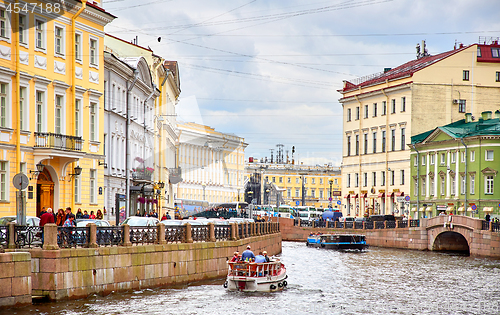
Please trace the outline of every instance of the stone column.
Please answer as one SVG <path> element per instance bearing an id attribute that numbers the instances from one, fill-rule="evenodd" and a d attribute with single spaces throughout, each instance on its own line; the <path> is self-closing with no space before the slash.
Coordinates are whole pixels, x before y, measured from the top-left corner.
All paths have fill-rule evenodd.
<path id="1" fill-rule="evenodd" d="M 209 234 L 209 238 L 210 242 L 216 242 L 215 231 L 215 226 L 211 221 L 209 224 L 208 222 Z"/>
<path id="2" fill-rule="evenodd" d="M 312 223 L 312 228 L 315 228 L 316 223 L 317 222 L 313 220 Z"/>
<path id="3" fill-rule="evenodd" d="M 128 224 L 124 224 L 123 227 L 123 246 L 132 246 L 132 244 L 130 240 L 130 226 Z"/>
<path id="4" fill-rule="evenodd" d="M 165 244 L 167 243 L 165 237 L 165 225 L 161 223 L 158 223 L 157 226 L 157 243 L 160 244 Z"/>
<path id="5" fill-rule="evenodd" d="M 367 222 L 363 221 L 362 222 L 362 229 L 365 230 L 366 229 L 365 224 Z"/>
<path id="6" fill-rule="evenodd" d="M 387 220 L 384 220 L 384 229 L 387 229 Z"/>
<path id="7" fill-rule="evenodd" d="M 256 222 L 253 222 L 251 223 L 252 227 L 252 234 L 253 236 L 257 235 L 256 226 Z"/>
<path id="8" fill-rule="evenodd" d="M 16 248 L 15 241 L 15 223 L 11 222 L 9 222 L 8 225 L 9 229 L 8 227 L 9 238 L 8 247 L 10 249 L 14 249 Z"/>
<path id="9" fill-rule="evenodd" d="M 234 241 L 235 240 L 237 240 L 236 234 L 237 232 L 237 227 L 236 223 L 232 223 L 230 224 L 231 228 L 231 235 L 230 239 Z"/>
<path id="10" fill-rule="evenodd" d="M 44 225 L 43 229 L 44 237 L 43 250 L 57 250 L 60 248 L 59 247 L 57 243 L 57 235 L 58 231 L 57 230 L 58 226 L 56 224 L 52 223 L 48 223 Z"/>
<path id="11" fill-rule="evenodd" d="M 97 227 L 95 223 L 90 223 L 88 224 L 89 228 L 89 234 L 90 232 L 89 239 L 89 248 L 97 248 L 98 246 L 97 241 L 97 237 L 96 233 L 97 231 Z"/>
<path id="12" fill-rule="evenodd" d="M 191 225 L 192 224 L 188 223 L 185 225 L 186 233 L 186 243 L 193 243 L 191 227 Z"/>

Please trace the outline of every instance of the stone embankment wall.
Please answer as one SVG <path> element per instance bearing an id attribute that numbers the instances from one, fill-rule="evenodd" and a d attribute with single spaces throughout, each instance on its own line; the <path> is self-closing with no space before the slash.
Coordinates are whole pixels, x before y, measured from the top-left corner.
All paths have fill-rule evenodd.
<path id="1" fill-rule="evenodd" d="M 303 241 L 305 242 L 310 233 L 322 233 L 361 234 L 366 235 L 366 241 L 371 246 L 421 250 L 461 250 L 463 246 L 449 240 L 458 239 L 459 234 L 466 240 L 470 255 L 477 256 L 500 257 L 500 232 L 493 230 L 491 222 L 488 229 L 482 229 L 482 220 L 463 216 L 453 216 L 450 222 L 449 216 L 440 216 L 428 219 L 420 219 L 420 227 L 412 227 L 385 229 L 355 229 L 333 228 L 319 228 L 294 226 L 294 221 L 291 219 L 280 218 L 280 227 L 284 241 Z"/>
<path id="2" fill-rule="evenodd" d="M 58 248 L 55 233 L 47 233 L 52 229 L 57 231 L 55 226 L 47 227 L 45 241 L 50 243 L 42 248 L 24 249 L 6 249 L 7 253 L 0 253 L 0 308 L 32 303 L 32 296 L 45 296 L 52 300 L 74 299 L 86 297 L 92 294 L 104 295 L 115 292 L 180 284 L 209 279 L 223 278 L 227 273 L 227 260 L 232 258 L 234 251 L 244 251 L 249 244 L 254 252 L 265 250 L 271 255 L 281 254 L 282 238 L 277 225 L 265 224 L 261 230 L 254 226 L 259 224 L 250 225 L 247 234 L 240 235 L 235 224 L 229 239 L 224 241 L 205 241 L 195 242 L 189 237 L 187 243 L 166 243 L 162 239 L 158 244 L 136 245 L 129 243 L 120 246 L 100 247 L 93 243 L 87 248 Z M 213 240 L 213 225 L 210 233 Z M 164 226 L 159 230 L 164 234 Z M 95 226 L 90 230 L 95 232 Z M 95 235 L 90 238 L 95 240 Z"/>

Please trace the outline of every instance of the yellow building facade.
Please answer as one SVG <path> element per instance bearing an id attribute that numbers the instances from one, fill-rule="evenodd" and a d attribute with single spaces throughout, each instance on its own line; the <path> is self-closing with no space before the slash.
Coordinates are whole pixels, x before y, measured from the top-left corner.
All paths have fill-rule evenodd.
<path id="1" fill-rule="evenodd" d="M 0 1 L 0 216 L 16 214 L 16 189 L 12 183 L 13 176 L 20 172 L 28 175 L 29 183 L 25 190 L 27 199 L 27 215 L 37 215 L 43 207 L 60 208 L 70 207 L 94 211 L 102 207 L 103 169 L 100 162 L 104 157 L 103 146 L 103 108 L 102 104 L 104 64 L 102 51 L 105 25 L 113 20 L 114 16 L 104 11 L 100 6 L 100 2 L 70 1 L 57 12 L 53 3 L 42 1 L 20 2 L 22 10 L 18 13 L 12 10 L 14 1 Z"/>

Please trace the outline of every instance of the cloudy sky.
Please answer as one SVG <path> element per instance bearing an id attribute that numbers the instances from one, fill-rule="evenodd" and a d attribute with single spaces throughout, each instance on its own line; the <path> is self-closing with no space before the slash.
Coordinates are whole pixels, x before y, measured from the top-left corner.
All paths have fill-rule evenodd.
<path id="1" fill-rule="evenodd" d="M 179 62 L 182 91 L 177 109 L 181 120 L 206 124 L 221 132 L 232 133 L 244 138 L 248 145 L 245 157 L 270 158 L 272 148 L 276 153 L 276 145 L 281 143 L 288 152 L 295 145 L 296 159 L 312 165 L 330 163 L 339 166 L 341 159 L 342 135 L 342 108 L 338 101 L 343 80 L 349 80 L 381 71 L 386 67 L 394 67 L 415 58 L 415 45 L 425 39 L 429 53 L 435 54 L 453 49 L 455 42 L 466 44 L 477 43 L 480 36 L 500 37 L 500 1 L 496 0 L 288 0 L 273 0 L 104 0 L 104 8 L 119 18 L 106 27 L 107 33 L 129 41 L 138 35 L 139 45 L 152 48 L 154 53 Z"/>

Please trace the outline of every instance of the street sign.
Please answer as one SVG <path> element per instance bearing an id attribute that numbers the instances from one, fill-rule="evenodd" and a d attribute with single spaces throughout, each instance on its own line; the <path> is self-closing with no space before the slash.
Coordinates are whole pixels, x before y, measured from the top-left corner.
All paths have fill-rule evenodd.
<path id="1" fill-rule="evenodd" d="M 400 197 L 402 196 L 396 198 L 397 200 L 397 202 L 405 202 L 406 201 L 405 197 Z"/>
<path id="2" fill-rule="evenodd" d="M 300 202 L 301 201 L 297 201 L 295 202 L 296 206 L 299 206 Z"/>
<path id="3" fill-rule="evenodd" d="M 329 201 L 332 201 L 333 200 L 331 196 L 329 199 Z"/>
<path id="4" fill-rule="evenodd" d="M 477 208 L 477 206 L 476 205 L 472 205 L 471 208 L 472 210 L 476 210 Z"/>
<path id="5" fill-rule="evenodd" d="M 23 173 L 17 173 L 13 178 L 13 183 L 14 187 L 20 190 L 22 190 L 26 189 L 29 184 L 29 180 L 27 176 Z"/>
<path id="6" fill-rule="evenodd" d="M 410 196 L 405 196 L 405 200 L 408 201 L 410 201 Z"/>
<path id="7" fill-rule="evenodd" d="M 341 205 L 341 201 L 339 199 L 337 202 L 337 205 Z"/>

